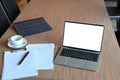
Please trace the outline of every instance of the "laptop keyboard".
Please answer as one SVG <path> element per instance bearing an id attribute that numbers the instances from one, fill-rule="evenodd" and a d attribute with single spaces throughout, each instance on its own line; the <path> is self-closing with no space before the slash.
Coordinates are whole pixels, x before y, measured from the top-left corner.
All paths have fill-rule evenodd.
<path id="1" fill-rule="evenodd" d="M 85 51 L 76 50 L 64 48 L 61 52 L 60 56 L 63 56 L 75 58 L 86 60 L 97 62 L 98 58 L 98 54 L 93 53 L 91 52 L 92 53 Z"/>

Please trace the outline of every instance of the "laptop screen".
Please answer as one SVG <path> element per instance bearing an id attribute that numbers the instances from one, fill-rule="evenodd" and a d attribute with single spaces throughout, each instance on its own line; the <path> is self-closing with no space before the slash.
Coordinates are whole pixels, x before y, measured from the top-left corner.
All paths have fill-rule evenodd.
<path id="1" fill-rule="evenodd" d="M 79 48 L 90 50 L 99 51 L 101 50 L 102 36 L 103 36 L 104 26 L 98 25 L 85 24 L 81 23 L 65 22 L 64 36 L 63 41 L 63 46 L 65 46 Z"/>

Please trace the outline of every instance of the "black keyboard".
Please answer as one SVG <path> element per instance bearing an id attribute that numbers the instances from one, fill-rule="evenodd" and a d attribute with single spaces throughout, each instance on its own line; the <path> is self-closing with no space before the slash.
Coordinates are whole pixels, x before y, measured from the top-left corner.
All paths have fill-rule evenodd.
<path id="1" fill-rule="evenodd" d="M 61 51 L 60 56 L 63 56 L 75 58 L 86 60 L 97 62 L 98 58 L 98 54 L 86 51 L 79 50 L 69 49 L 65 48 Z"/>

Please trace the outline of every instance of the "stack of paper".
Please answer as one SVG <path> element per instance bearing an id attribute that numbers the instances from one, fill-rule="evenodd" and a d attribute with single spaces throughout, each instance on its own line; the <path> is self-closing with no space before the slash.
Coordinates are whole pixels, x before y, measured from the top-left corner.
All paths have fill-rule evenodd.
<path id="1" fill-rule="evenodd" d="M 6 80 L 15 79 L 23 78 L 27 77 L 36 76 L 38 75 L 38 70 L 40 70 L 53 69 L 54 67 L 53 62 L 54 50 L 54 46 L 55 48 L 54 44 L 50 43 L 52 44 L 30 44 L 25 48 L 27 48 L 26 52 L 25 50 L 16 50 L 12 52 L 10 51 L 5 51 L 4 58 L 3 70 L 2 75 L 2 80 Z M 29 53 L 20 65 L 18 65 L 19 62 L 23 56 L 28 50 L 29 52 Z"/>
<path id="2" fill-rule="evenodd" d="M 53 55 L 54 51 L 54 44 L 30 44 L 27 46 L 27 50 L 28 50 L 35 54 L 36 65 L 38 70 L 54 69 L 52 68 L 54 68 L 53 61 L 54 53 Z"/>
<path id="3" fill-rule="evenodd" d="M 35 64 L 36 66 L 35 59 L 33 59 L 34 56 L 35 55 L 30 52 L 25 59 L 19 66 L 18 63 L 21 59 L 21 58 L 24 54 L 25 53 L 27 52 L 25 51 L 14 51 L 13 53 L 9 51 L 6 51 L 4 57 L 4 63 L 2 76 L 2 80 L 15 79 L 22 78 L 26 77 L 35 76 L 38 74 Z"/>

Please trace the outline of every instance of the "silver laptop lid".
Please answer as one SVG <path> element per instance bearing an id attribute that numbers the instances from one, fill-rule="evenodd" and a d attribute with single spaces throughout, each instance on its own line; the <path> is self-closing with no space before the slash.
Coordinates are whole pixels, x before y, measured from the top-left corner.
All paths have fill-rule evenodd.
<path id="1" fill-rule="evenodd" d="M 104 28 L 105 27 L 101 25 L 97 25 L 85 24 L 81 23 L 67 22 L 66 20 L 65 24 L 64 35 L 63 42 L 63 46 L 65 46 L 79 48 L 90 50 L 99 51 L 101 50 L 102 40 Z"/>

